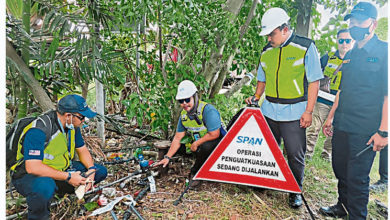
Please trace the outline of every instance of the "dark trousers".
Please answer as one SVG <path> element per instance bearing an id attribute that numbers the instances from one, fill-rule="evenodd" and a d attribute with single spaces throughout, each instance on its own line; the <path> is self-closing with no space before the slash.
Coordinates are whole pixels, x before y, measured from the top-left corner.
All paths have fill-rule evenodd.
<path id="1" fill-rule="evenodd" d="M 26 197 L 27 202 L 28 206 L 28 219 L 33 219 L 42 220 L 50 218 L 50 201 L 53 197 L 56 192 L 60 194 L 64 194 L 64 191 L 74 193 L 74 187 L 64 181 L 56 181 L 49 177 L 45 177 L 37 176 L 29 174 L 26 174 L 20 178 L 12 180 L 12 183 L 15 187 L 19 193 Z M 95 174 L 95 184 L 105 179 L 107 175 L 107 169 L 103 166 L 98 164 L 94 164 L 98 169 Z M 81 162 L 75 161 L 72 166 L 78 171 L 84 172 L 88 170 L 83 166 Z"/>
<path id="2" fill-rule="evenodd" d="M 306 151 L 306 129 L 300 127 L 300 120 L 292 121 L 275 121 L 266 117 L 265 117 L 268 124 L 277 142 L 280 146 L 281 142 L 281 138 L 283 138 L 284 146 L 287 154 L 288 164 L 299 186 L 302 190 L 302 185 L 304 177 L 305 160 L 304 156 Z"/>
<path id="3" fill-rule="evenodd" d="M 195 155 L 195 162 L 191 169 L 191 175 L 195 175 L 199 170 L 212 152 L 218 144 L 222 138 L 222 136 L 218 137 L 220 138 L 206 142 L 199 146 L 197 151 L 192 153 L 196 154 Z M 184 144 L 182 144 L 176 154 L 186 154 L 186 148 Z"/>
<path id="4" fill-rule="evenodd" d="M 369 196 L 369 175 L 373 161 L 376 153 L 372 150 L 368 150 L 357 157 L 355 156 L 364 149 L 368 140 L 370 139 L 370 135 L 363 135 L 344 132 L 335 129 L 332 140 L 332 165 L 335 175 L 338 180 L 338 192 L 339 196 L 338 200 L 346 207 L 349 214 L 349 219 L 357 220 L 360 219 L 366 219 L 367 213 L 367 207 Z"/>
<path id="5" fill-rule="evenodd" d="M 387 183 L 388 181 L 388 146 L 385 147 L 385 148 L 380 151 L 379 171 L 380 177 L 380 181 Z"/>

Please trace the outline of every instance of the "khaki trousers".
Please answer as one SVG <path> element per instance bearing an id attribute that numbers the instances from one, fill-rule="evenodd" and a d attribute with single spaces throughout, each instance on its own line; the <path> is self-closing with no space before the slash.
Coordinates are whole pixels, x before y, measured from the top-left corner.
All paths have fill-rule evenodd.
<path id="1" fill-rule="evenodd" d="M 307 143 L 306 156 L 311 157 L 312 157 L 314 152 L 314 148 L 317 142 L 320 131 L 321 133 L 322 126 L 324 123 L 329 113 L 332 106 L 327 105 L 319 102 L 316 102 L 313 112 L 312 118 L 312 122 L 311 126 L 306 129 L 306 135 Z M 323 152 L 322 150 L 321 156 L 323 156 L 329 158 L 331 157 L 332 148 L 332 144 L 331 143 L 332 137 L 327 137 L 324 143 Z"/>

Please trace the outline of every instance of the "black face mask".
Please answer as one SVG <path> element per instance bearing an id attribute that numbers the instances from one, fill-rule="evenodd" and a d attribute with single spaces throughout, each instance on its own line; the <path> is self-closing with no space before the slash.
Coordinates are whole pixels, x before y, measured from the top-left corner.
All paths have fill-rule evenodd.
<path id="1" fill-rule="evenodd" d="M 349 31 L 352 38 L 357 41 L 362 41 L 366 36 L 370 34 L 369 29 L 372 26 L 370 25 L 369 27 L 365 28 L 363 28 L 355 26 L 351 28 L 349 28 Z"/>

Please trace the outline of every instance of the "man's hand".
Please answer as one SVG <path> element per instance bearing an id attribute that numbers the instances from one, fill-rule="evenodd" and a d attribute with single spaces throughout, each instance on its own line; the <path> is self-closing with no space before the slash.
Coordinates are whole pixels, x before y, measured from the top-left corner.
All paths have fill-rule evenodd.
<path id="1" fill-rule="evenodd" d="M 160 161 L 156 164 L 155 163 L 154 167 L 161 165 L 163 165 L 163 167 L 166 167 L 168 165 L 169 161 L 169 159 L 165 158 L 164 159 Z"/>
<path id="2" fill-rule="evenodd" d="M 370 145 L 373 141 L 373 151 L 380 151 L 385 147 L 388 145 L 388 138 L 385 138 L 381 136 L 377 133 L 375 133 L 370 139 L 367 143 L 367 145 Z"/>
<path id="3" fill-rule="evenodd" d="M 312 121 L 312 113 L 309 113 L 305 111 L 302 115 L 300 119 L 300 127 L 305 128 L 309 127 L 311 125 Z"/>
<path id="4" fill-rule="evenodd" d="M 72 172 L 71 175 L 71 179 L 69 180 L 69 184 L 74 185 L 72 186 L 76 187 L 82 184 L 86 184 L 86 178 L 85 178 L 80 175 L 82 173 L 79 171 L 75 172 Z"/>
<path id="5" fill-rule="evenodd" d="M 192 143 L 190 148 L 192 152 L 196 152 L 197 151 L 199 146 L 196 141 Z"/>
<path id="6" fill-rule="evenodd" d="M 251 96 L 245 99 L 246 104 L 249 104 L 247 105 L 252 104 L 252 100 L 257 101 L 260 99 L 254 96 Z"/>
<path id="7" fill-rule="evenodd" d="M 332 121 L 328 119 L 327 119 L 324 124 L 322 128 L 323 133 L 326 137 L 333 136 Z"/>
<path id="8" fill-rule="evenodd" d="M 85 192 L 89 191 L 89 189 L 91 189 L 93 185 L 95 177 L 95 171 L 97 170 L 93 169 L 88 170 L 85 174 L 87 176 L 88 176 L 86 181 L 87 183 L 85 191 L 87 191 Z"/>

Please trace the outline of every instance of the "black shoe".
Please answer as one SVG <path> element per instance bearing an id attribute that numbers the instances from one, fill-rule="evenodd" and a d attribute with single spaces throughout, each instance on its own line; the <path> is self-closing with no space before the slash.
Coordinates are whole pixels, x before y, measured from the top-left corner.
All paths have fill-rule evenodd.
<path id="1" fill-rule="evenodd" d="M 302 206 L 302 196 L 299 194 L 290 193 L 289 198 L 289 206 L 292 208 L 296 209 Z"/>
<path id="2" fill-rule="evenodd" d="M 332 206 L 326 207 L 321 207 L 319 210 L 319 211 L 322 215 L 331 217 L 336 218 L 342 218 L 346 216 L 347 214 L 343 207 L 340 203 L 336 203 L 338 204 Z"/>

